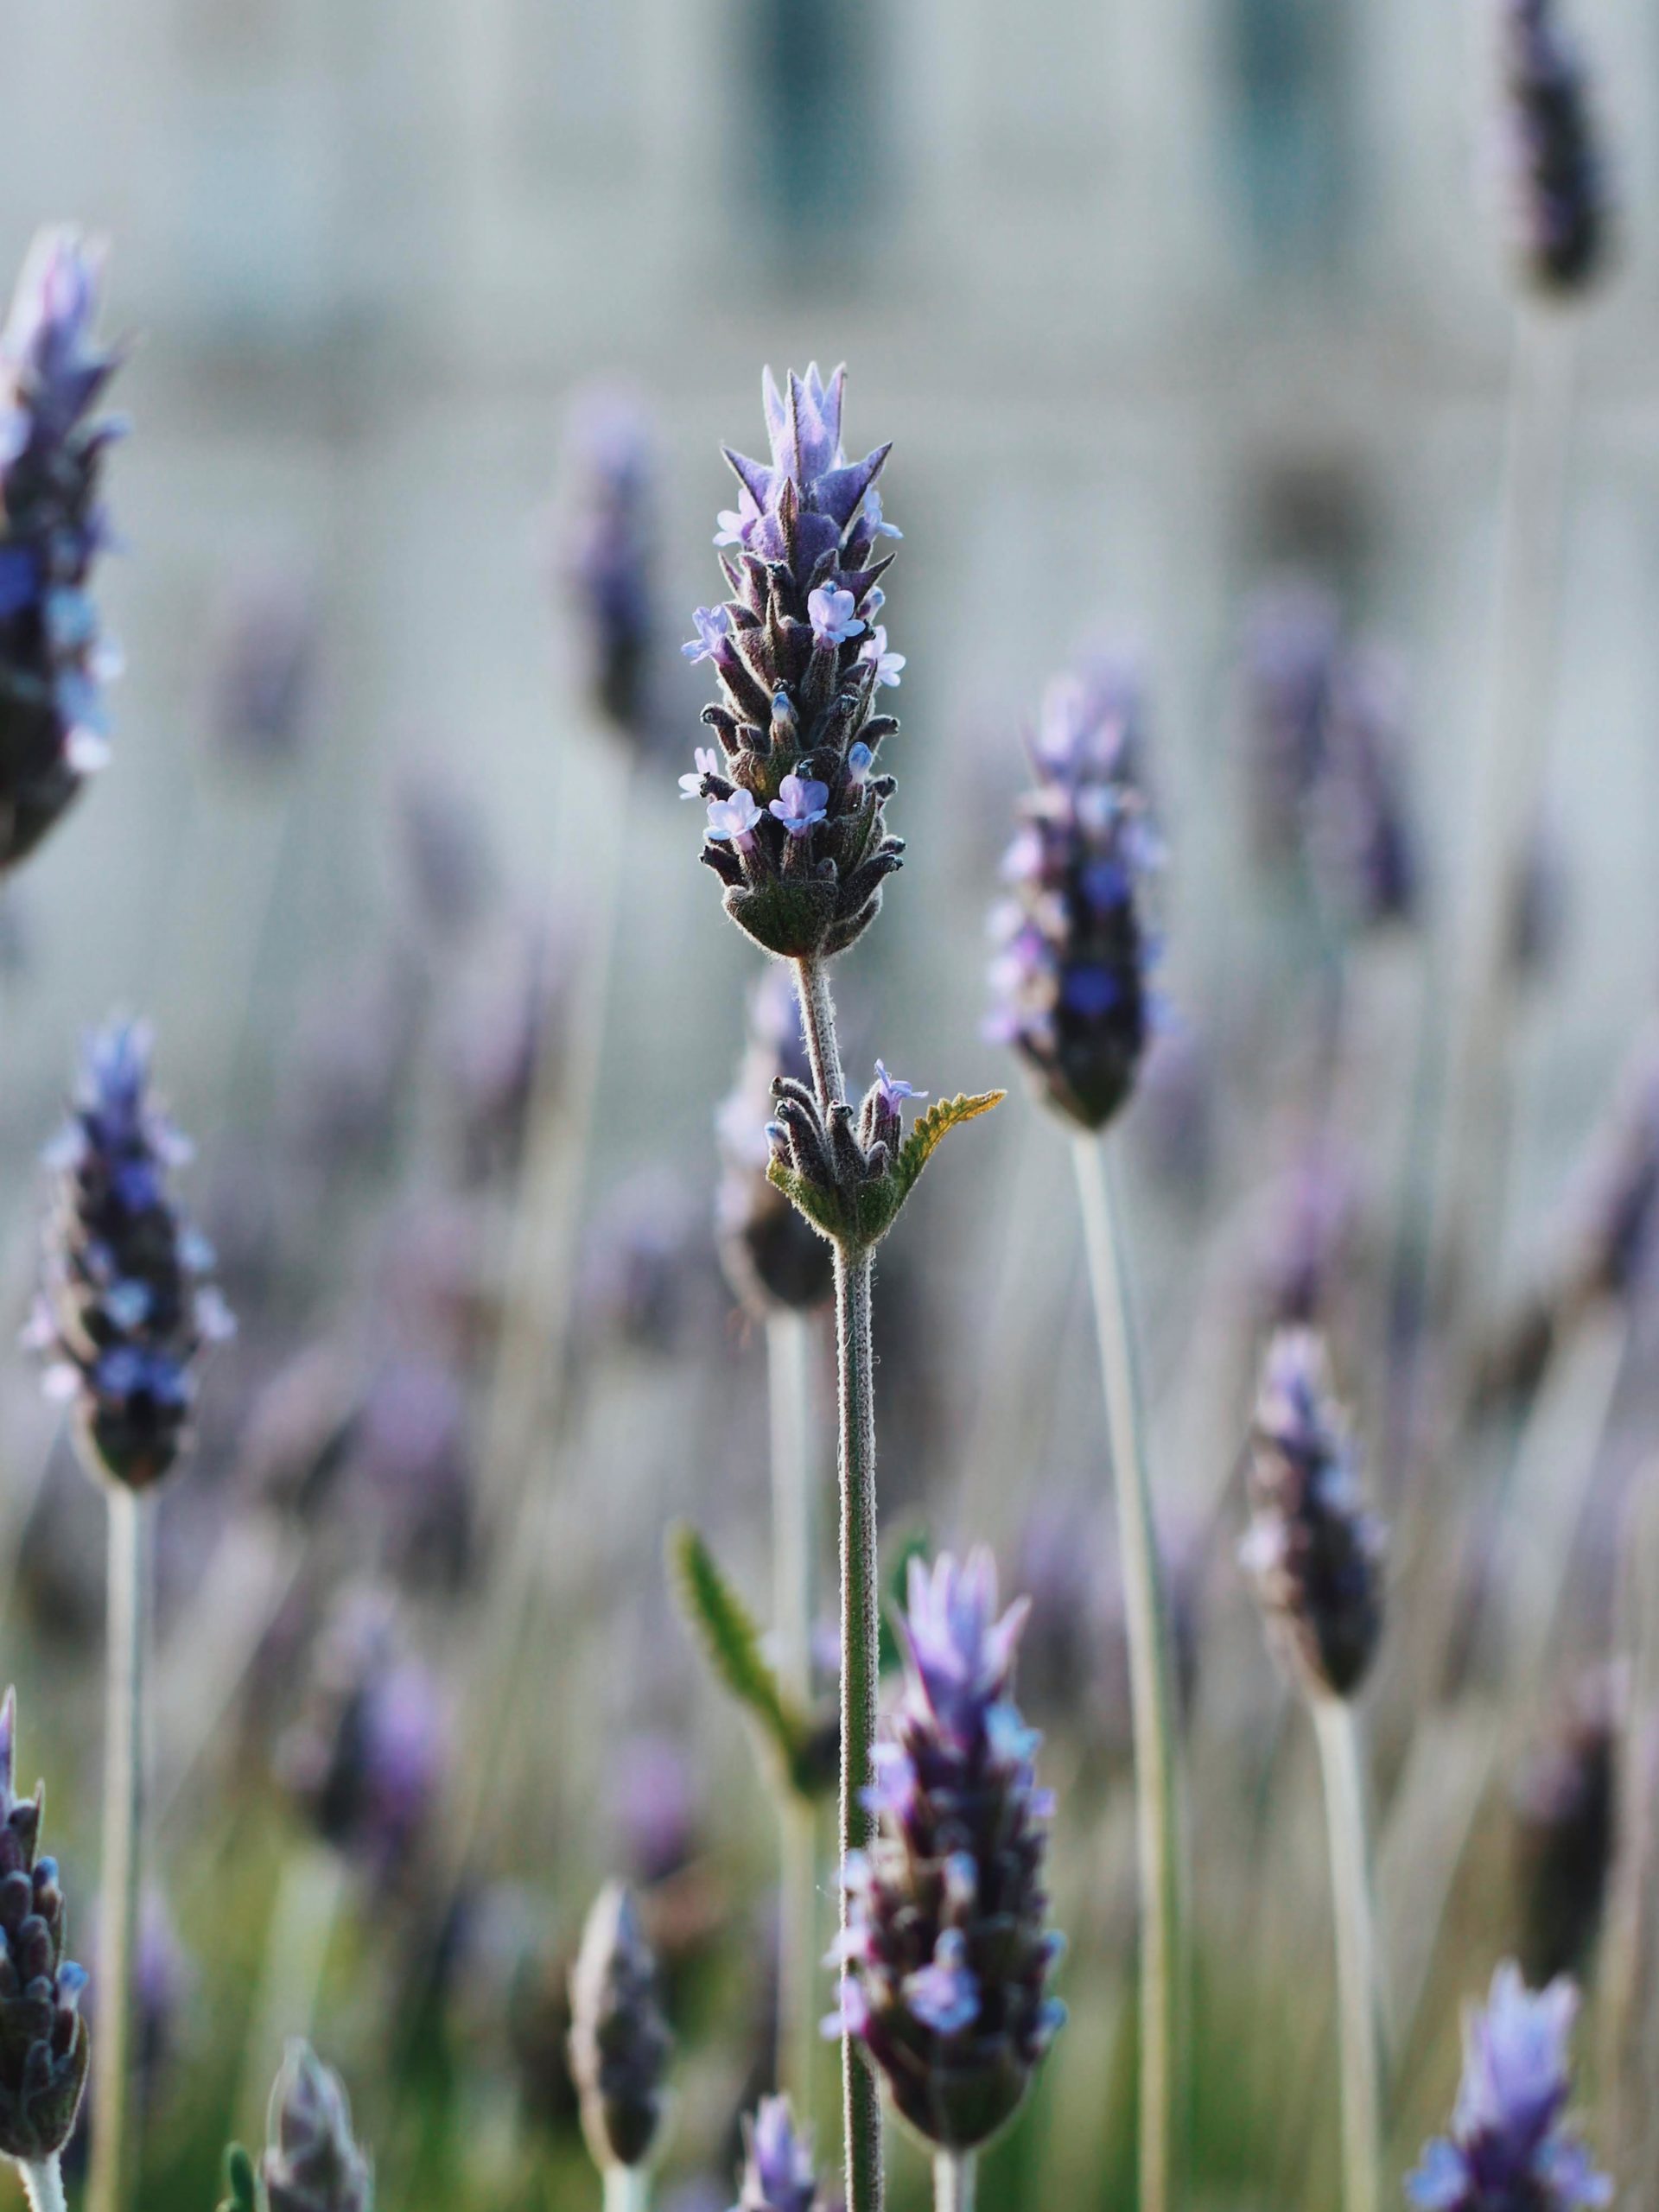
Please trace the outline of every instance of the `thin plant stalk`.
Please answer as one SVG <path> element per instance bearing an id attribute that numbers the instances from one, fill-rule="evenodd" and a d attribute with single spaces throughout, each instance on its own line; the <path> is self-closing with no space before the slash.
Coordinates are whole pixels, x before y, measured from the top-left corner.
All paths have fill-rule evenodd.
<path id="1" fill-rule="evenodd" d="M 106 1484 L 108 1557 L 105 1722 L 99 1950 L 100 1981 L 98 2032 L 93 2038 L 94 2111 L 87 2212 L 120 2212 L 129 2164 L 134 2063 L 132 2001 L 140 1877 L 143 1810 L 144 1664 L 149 1522 L 145 1498 L 117 1483 Z"/>
<path id="2" fill-rule="evenodd" d="M 772 1504 L 773 1617 L 781 1686 L 804 1711 L 810 1700 L 810 1637 L 813 1611 L 815 1541 L 810 1422 L 810 1322 L 800 1313 L 781 1308 L 766 1323 Z M 780 1792 L 780 1898 L 777 2076 L 803 2118 L 810 2117 L 810 2093 L 817 2035 L 814 1978 L 817 1963 L 815 1818 L 810 1802 L 787 1786 Z"/>
<path id="3" fill-rule="evenodd" d="M 942 2149 L 936 2153 L 934 2162 L 934 2212 L 975 2212 L 977 2167 L 976 2155 L 973 2151 L 955 2152 Z"/>
<path id="4" fill-rule="evenodd" d="M 1510 1039 L 1516 987 L 1510 934 L 1527 849 L 1539 815 L 1551 710 L 1557 608 L 1579 346 L 1576 319 L 1527 302 L 1517 317 L 1504 467 L 1490 690 L 1477 759 L 1473 813 L 1478 842 L 1469 861 L 1467 899 L 1451 997 L 1438 1217 L 1432 1243 L 1432 1312 L 1460 1316 L 1452 1344 L 1465 1344 L 1487 1288 L 1482 1257 L 1496 1251 L 1508 1135 Z"/>
<path id="5" fill-rule="evenodd" d="M 879 1656 L 877 1516 L 871 1309 L 873 1262 L 869 1249 L 848 1240 L 836 1244 L 835 1294 L 838 1382 L 839 1551 L 841 1586 L 841 1768 L 839 1840 L 841 1859 L 867 1846 L 874 1823 L 861 1796 L 869 1778 L 876 1718 Z M 880 2100 L 874 2071 L 853 2037 L 842 2037 L 843 2121 L 847 2212 L 880 2212 L 882 2188 Z M 818 1103 L 825 1114 L 844 1100 L 844 1085 L 827 975 L 822 961 L 804 958 L 797 963 L 804 1035 Z M 841 1929 L 849 1925 L 849 1901 L 842 1892 Z"/>
<path id="6" fill-rule="evenodd" d="M 55 2154 L 42 2161 L 17 2161 L 19 2170 L 30 2212 L 67 2212 L 67 2200 L 59 2158 Z"/>
<path id="7" fill-rule="evenodd" d="M 613 2163 L 603 2169 L 603 2212 L 647 2212 L 651 2198 L 651 2171 L 645 2164 L 630 2166 Z"/>
<path id="8" fill-rule="evenodd" d="M 1344 2212 L 1377 2212 L 1380 2202 L 1379 2143 L 1382 2079 L 1374 1917 L 1370 1879 L 1364 1789 L 1356 1716 L 1347 1700 L 1319 1696 L 1311 1706 L 1321 1762 L 1330 1857 L 1339 2006 Z"/>
<path id="9" fill-rule="evenodd" d="M 1179 1985 L 1184 1974 L 1181 1848 L 1169 1639 L 1135 1377 L 1123 1262 L 1103 1135 L 1078 1134 L 1074 1155 L 1097 1331 L 1116 1503 L 1129 1657 L 1136 1787 L 1140 1925 L 1140 2212 L 1167 2212 L 1173 2200 L 1177 2117 L 1183 2107 Z"/>

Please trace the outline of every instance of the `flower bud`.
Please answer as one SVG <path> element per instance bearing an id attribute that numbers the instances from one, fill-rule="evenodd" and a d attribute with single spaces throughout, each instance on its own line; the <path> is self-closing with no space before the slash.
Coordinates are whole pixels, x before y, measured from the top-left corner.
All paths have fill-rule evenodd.
<path id="1" fill-rule="evenodd" d="M 319 2061 L 308 2044 L 297 2037 L 289 2043 L 284 2062 L 272 2089 L 267 2127 L 268 2145 L 260 2164 L 268 2212 L 372 2212 L 373 2196 L 372 2168 L 353 2137 L 347 2099 L 339 2077 Z"/>
<path id="2" fill-rule="evenodd" d="M 569 2061 L 579 2094 L 583 2128 L 594 2161 L 601 2168 L 640 2165 L 649 2158 L 658 2137 L 664 2110 L 664 2075 L 672 2039 L 660 2005 L 657 1961 L 643 1934 L 632 1894 L 614 1881 L 602 1889 L 589 1913 L 570 1984 Z"/>
<path id="3" fill-rule="evenodd" d="M 721 1262 L 734 1292 L 751 1313 L 762 1318 L 776 1309 L 807 1311 L 825 1302 L 833 1283 L 833 1250 L 767 1177 L 771 1150 L 767 1132 L 773 1113 L 772 1084 L 782 1076 L 807 1087 L 810 1079 L 792 985 L 785 969 L 769 966 L 750 996 L 748 1041 L 734 1088 L 720 1107 L 715 1125 L 722 1169 L 716 1202 Z"/>
<path id="4" fill-rule="evenodd" d="M 1592 117 L 1587 73 L 1576 42 L 1562 22 L 1557 0 L 1501 0 L 1499 17 L 1507 156 L 1515 245 L 1522 272 L 1536 290 L 1559 296 L 1578 294 L 1593 281 L 1605 260 L 1608 212 L 1605 175 Z"/>
<path id="5" fill-rule="evenodd" d="M 741 2174 L 739 2197 L 732 2212 L 829 2212 L 819 2189 L 810 2131 L 798 2127 L 787 2096 L 769 2096 L 761 2099 L 753 2117 L 743 2120 L 745 2157 Z"/>
<path id="6" fill-rule="evenodd" d="M 0 2153 L 35 2164 L 60 2153 L 73 2128 L 86 2082 L 90 2053 L 88 2031 L 77 2006 L 87 1978 L 81 1968 L 64 1959 L 65 1907 L 54 1859 L 35 1857 L 44 1792 L 20 1801 L 13 1792 L 16 1694 L 9 1690 L 0 1710 Z"/>

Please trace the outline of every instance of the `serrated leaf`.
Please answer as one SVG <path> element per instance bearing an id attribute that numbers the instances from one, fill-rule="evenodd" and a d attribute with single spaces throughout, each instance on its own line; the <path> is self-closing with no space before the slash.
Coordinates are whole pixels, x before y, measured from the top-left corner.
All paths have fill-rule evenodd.
<path id="1" fill-rule="evenodd" d="M 950 1129 L 990 1112 L 1005 1098 L 1007 1091 L 999 1090 L 982 1094 L 960 1094 L 932 1103 L 914 1122 L 895 1162 L 891 1179 L 900 1186 L 899 1199 L 907 1196 L 935 1149 Z"/>
<path id="2" fill-rule="evenodd" d="M 234 2143 L 227 2147 L 225 2156 L 226 2198 L 218 2212 L 257 2212 L 257 2193 L 255 2169 L 251 2156 L 242 2145 Z"/>
<path id="3" fill-rule="evenodd" d="M 831 1243 L 840 1240 L 843 1230 L 843 1215 L 838 1195 L 821 1190 L 784 1161 L 773 1156 L 767 1166 L 767 1179 L 787 1197 L 808 1222 Z"/>
<path id="4" fill-rule="evenodd" d="M 669 1533 L 670 1558 L 682 1605 L 715 1675 L 756 1725 L 794 1787 L 807 1767 L 812 1731 L 809 1720 L 784 1692 L 761 1649 L 760 1631 L 753 1615 L 725 1576 L 698 1531 L 683 1522 Z"/>

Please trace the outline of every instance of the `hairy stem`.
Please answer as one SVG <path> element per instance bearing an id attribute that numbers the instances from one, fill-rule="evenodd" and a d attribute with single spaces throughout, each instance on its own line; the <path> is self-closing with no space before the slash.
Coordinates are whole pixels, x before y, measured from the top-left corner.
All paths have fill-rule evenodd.
<path id="1" fill-rule="evenodd" d="M 866 1844 L 874 1824 L 861 1796 L 870 1778 L 879 1675 L 878 1552 L 871 1303 L 873 1262 L 868 1249 L 841 1240 L 836 1246 L 835 1293 L 838 1380 L 838 1451 L 842 1667 L 839 1840 L 841 1859 Z M 843 2124 L 847 2212 L 880 2212 L 882 2186 L 880 2101 L 874 2073 L 855 2039 L 842 2037 Z M 810 957 L 796 963 L 804 1034 L 819 1106 L 825 1112 L 843 1098 L 844 1084 L 827 974 L 823 962 Z M 848 1925 L 849 1899 L 842 1893 L 841 1927 Z"/>
<path id="2" fill-rule="evenodd" d="M 779 1309 L 766 1324 L 771 1427 L 773 1567 L 773 1622 L 782 1687 L 804 1712 L 811 1696 L 810 1631 L 814 1605 L 814 1521 L 809 1403 L 811 1325 L 804 1314 Z M 814 1980 L 819 1947 L 816 1939 L 817 1877 L 813 1807 L 793 1789 L 780 1792 L 780 1893 L 779 2006 L 776 2072 L 779 2086 L 791 2093 L 803 2118 L 810 2116 L 810 2093 L 817 2035 Z"/>
<path id="3" fill-rule="evenodd" d="M 934 2212 L 975 2212 L 976 2175 L 976 2154 L 971 2151 L 954 2152 L 942 2149 L 936 2153 L 934 2162 Z"/>
<path id="4" fill-rule="evenodd" d="M 1330 1855 L 1340 2018 L 1344 2202 L 1346 2212 L 1376 2212 L 1380 2203 L 1379 2140 L 1382 2075 L 1374 1923 L 1369 1866 L 1364 1792 L 1356 1719 L 1347 1700 L 1319 1697 L 1312 1707 L 1321 1761 Z"/>
<path id="5" fill-rule="evenodd" d="M 147 1581 L 148 1513 L 145 1499 L 117 1484 L 108 1485 L 108 1567 L 105 1727 L 100 1910 L 100 1981 L 98 2032 L 92 2040 L 94 2113 L 87 2212 L 120 2212 L 128 2164 L 133 2066 L 132 1986 L 139 1891 L 143 1786 L 143 1656 Z"/>
<path id="6" fill-rule="evenodd" d="M 1096 1316 L 1116 1504 L 1129 1654 L 1136 1789 L 1140 1922 L 1140 2212 L 1167 2212 L 1172 2202 L 1178 2111 L 1182 2101 L 1179 1986 L 1183 1974 L 1180 1842 L 1169 1638 L 1135 1372 L 1123 1265 L 1103 1135 L 1078 1134 L 1074 1154 Z"/>
<path id="7" fill-rule="evenodd" d="M 16 2162 L 31 2212 L 67 2212 L 67 2201 L 59 2158 L 55 2154 L 40 2162 L 22 2160 Z"/>

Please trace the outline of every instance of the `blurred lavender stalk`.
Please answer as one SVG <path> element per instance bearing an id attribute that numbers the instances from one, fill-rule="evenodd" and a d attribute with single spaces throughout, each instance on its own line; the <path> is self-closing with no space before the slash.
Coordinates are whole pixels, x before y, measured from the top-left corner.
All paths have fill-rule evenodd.
<path id="1" fill-rule="evenodd" d="M 97 2057 L 97 2122 L 89 2197 L 93 2212 L 117 2212 L 126 2183 L 133 2069 L 131 1988 L 137 1925 L 143 1801 L 144 1666 L 150 1573 L 149 1492 L 172 1471 L 189 1441 L 200 1353 L 233 1326 L 222 1300 L 206 1279 L 213 1255 L 181 1216 L 168 1190 L 168 1171 L 190 1151 L 151 1096 L 149 1032 L 118 1021 L 88 1039 L 71 1117 L 47 1155 L 56 1181 L 44 1240 L 42 1285 L 26 1338 L 47 1361 L 47 1389 L 70 1406 L 73 1434 L 84 1466 L 105 1492 L 108 1511 L 107 1667 L 100 1961 L 103 1995 Z"/>
<path id="2" fill-rule="evenodd" d="M 749 1312 L 764 1323 L 767 1353 L 772 1524 L 773 1631 L 779 1685 L 802 1713 L 812 1709 L 810 1627 L 816 1617 L 816 1473 L 811 1446 L 811 1311 L 825 1303 L 833 1285 L 833 1261 L 828 1243 L 768 1179 L 772 1082 L 779 1074 L 810 1079 L 794 990 L 786 969 L 769 966 L 750 997 L 748 1041 L 736 1084 L 718 1111 L 716 1124 L 722 1167 L 718 1203 L 721 1255 L 731 1285 Z M 779 1785 L 780 1870 L 777 2078 L 810 2121 L 814 2054 L 817 2046 L 816 1814 L 810 1799 L 792 1787 Z"/>
<path id="3" fill-rule="evenodd" d="M 1509 1132 L 1510 1033 L 1517 978 L 1510 944 L 1540 803 L 1554 686 L 1559 599 L 1583 296 L 1599 270 L 1607 218 L 1584 64 L 1560 20 L 1559 0 L 1495 0 L 1502 79 L 1500 128 L 1505 136 L 1520 273 L 1535 295 L 1518 302 L 1500 524 L 1491 687 L 1477 751 L 1471 814 L 1476 833 L 1454 957 L 1438 1214 L 1431 1249 L 1431 1313 L 1453 1319 L 1452 1371 L 1490 1290 L 1491 1263 L 1497 1245 Z"/>
<path id="4" fill-rule="evenodd" d="M 1160 1560 L 1106 1131 L 1131 1095 L 1151 1030 L 1154 1003 L 1148 973 L 1154 950 L 1141 910 L 1145 880 L 1162 856 L 1135 779 L 1136 698 L 1117 685 L 1073 677 L 1050 684 L 1033 751 L 1035 778 L 1002 868 L 1011 894 L 992 919 L 1000 952 L 991 972 L 995 1002 L 988 1033 L 1020 1052 L 1044 1101 L 1070 1124 L 1095 1313 L 1117 1510 L 1130 1656 L 1141 1882 L 1140 2180 L 1141 2212 L 1164 2212 L 1175 2198 L 1179 2137 L 1185 2129 L 1183 1877 L 1170 1630 Z"/>
<path id="5" fill-rule="evenodd" d="M 642 2212 L 650 2202 L 652 2160 L 658 2145 L 665 2109 L 664 2079 L 672 2039 L 661 2008 L 657 1961 L 641 1929 L 633 1897 L 623 1885 L 613 1881 L 602 1890 L 589 1912 L 570 1983 L 569 2061 L 588 2150 L 603 2178 L 605 2212 Z"/>
<path id="6" fill-rule="evenodd" d="M 1325 1789 L 1340 2010 L 1344 2201 L 1348 2212 L 1378 2212 L 1382 2081 L 1376 1959 L 1363 1767 L 1352 1700 L 1373 1664 L 1382 1624 L 1382 1529 L 1359 1502 L 1351 1446 L 1334 1399 L 1323 1341 L 1311 1330 L 1289 1327 L 1274 1335 L 1267 1354 L 1252 1432 L 1251 1526 L 1243 1553 L 1286 1671 L 1305 1700 L 1314 1725 Z"/>

